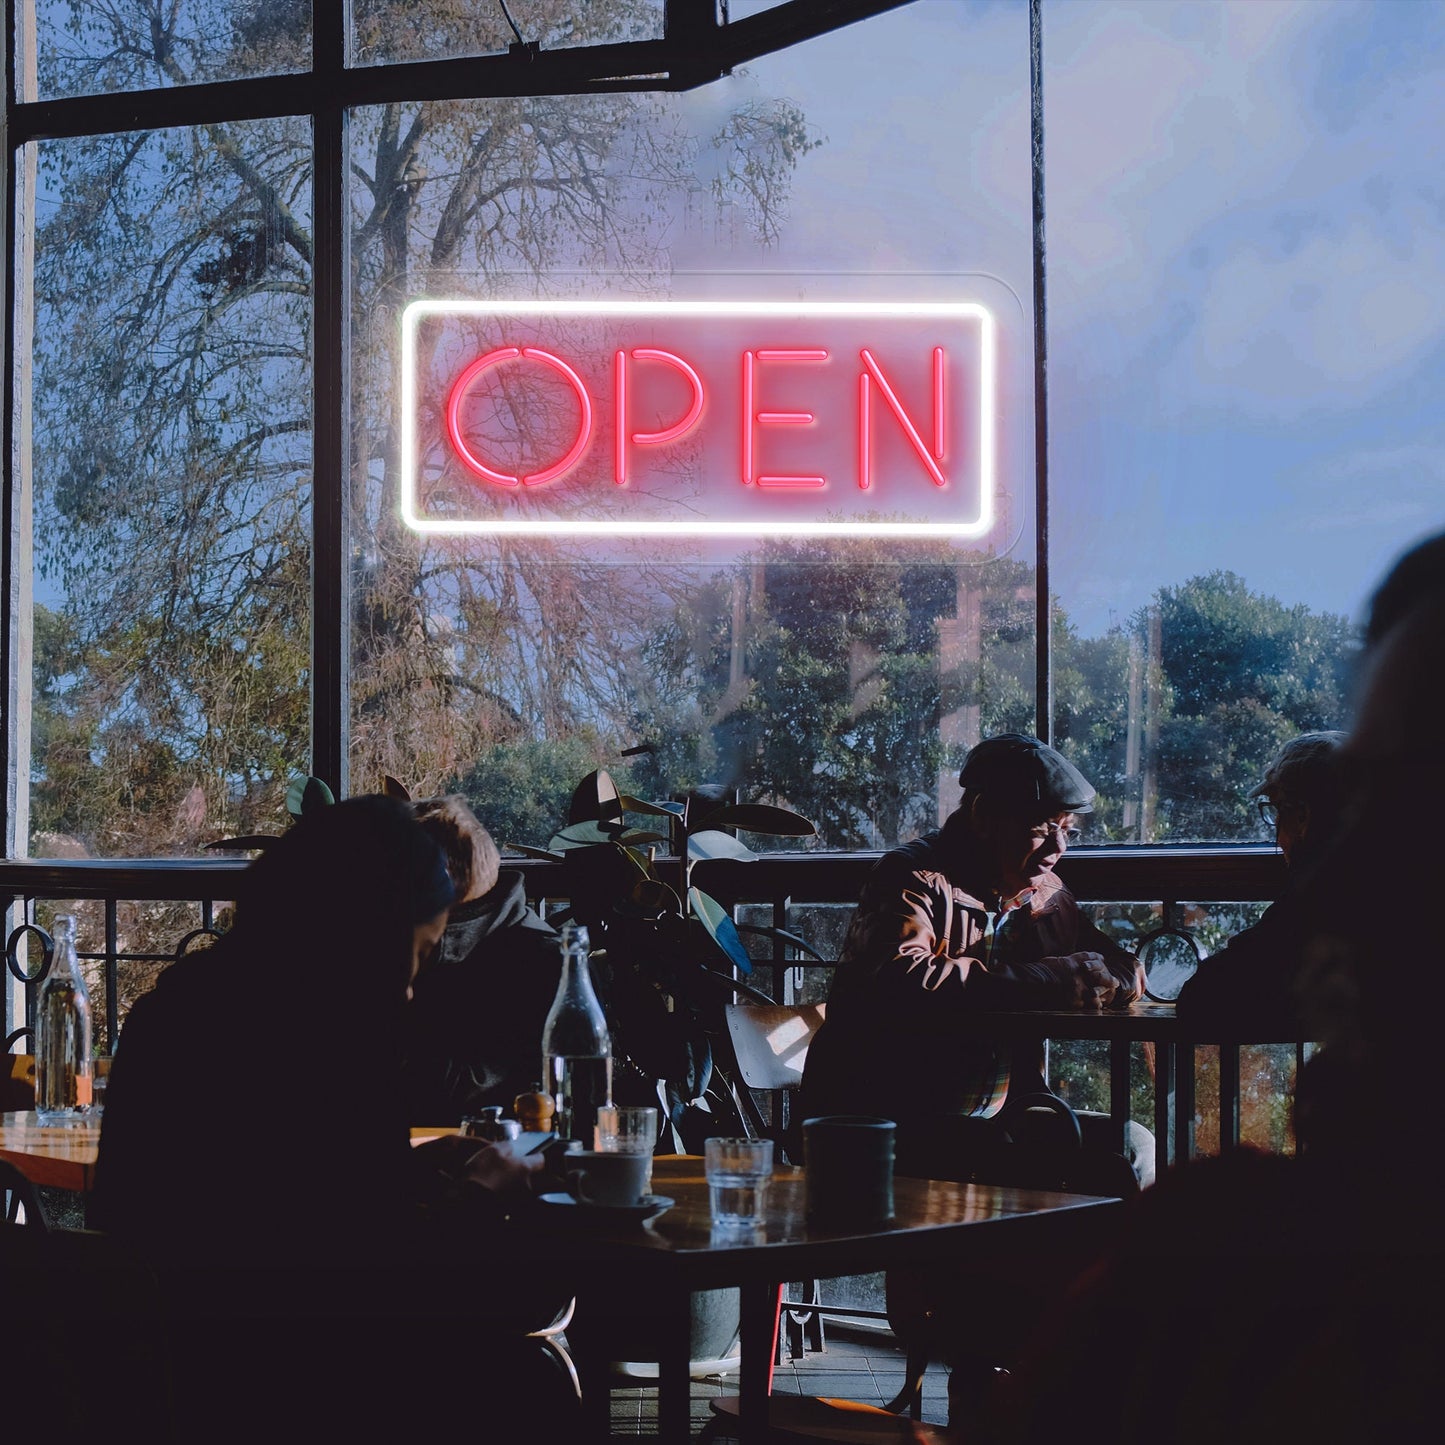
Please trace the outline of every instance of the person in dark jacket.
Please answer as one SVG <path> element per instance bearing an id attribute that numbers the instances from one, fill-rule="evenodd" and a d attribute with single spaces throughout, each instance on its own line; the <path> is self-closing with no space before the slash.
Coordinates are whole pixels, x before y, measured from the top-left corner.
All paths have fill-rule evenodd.
<path id="1" fill-rule="evenodd" d="M 960 775 L 963 798 L 942 829 L 885 854 L 870 876 L 847 934 L 828 1000 L 826 1019 L 809 1048 L 802 1087 L 804 1114 L 867 1113 L 897 1120 L 899 1169 L 938 1178 L 948 1163 L 938 1157 L 942 1140 L 970 1136 L 953 1121 L 997 1114 L 1010 1093 L 1042 1089 L 1040 1049 L 1004 1049 L 966 1026 L 970 1014 L 992 1009 L 1127 1005 L 1143 993 L 1143 972 L 1137 960 L 1092 925 L 1054 872 L 1075 829 L 1076 815 L 1090 811 L 1094 789 L 1062 755 L 1033 737 L 1007 733 L 982 741 L 970 752 Z M 1130 1142 L 1144 1183 L 1153 1177 L 1152 1135 L 1133 1125 Z M 1088 1146 L 1108 1128 L 1105 1116 L 1081 1116 Z"/>
<path id="2" fill-rule="evenodd" d="M 1302 1027 L 1298 984 L 1318 922 L 1298 886 L 1338 832 L 1346 795 L 1340 757 L 1347 735 L 1339 730 L 1304 733 L 1284 744 L 1250 796 L 1259 801 L 1262 815 L 1275 826 L 1277 843 L 1290 872 L 1291 885 L 1254 925 L 1233 936 L 1223 948 L 1203 962 L 1178 993 L 1177 1017 L 1222 1038 L 1294 1036 Z"/>
<path id="3" fill-rule="evenodd" d="M 422 961 L 407 1014 L 404 1073 L 409 1117 L 413 1125 L 454 1125 L 485 1106 L 500 1105 L 510 1114 L 515 1096 L 541 1087 L 541 1034 L 560 981 L 561 959 L 557 934 L 528 905 L 521 871 L 502 868 L 495 842 L 462 797 L 444 796 L 414 803 L 415 816 L 424 831 L 443 849 L 457 895 L 438 949 Z"/>
<path id="4" fill-rule="evenodd" d="M 1445 1253 L 1432 1163 L 1439 1122 L 1439 1022 L 1445 1003 L 1445 955 L 1432 896 L 1413 879 L 1391 893 L 1398 858 L 1423 858 L 1445 805 L 1445 733 L 1438 699 L 1440 662 L 1445 656 L 1445 538 L 1442 532 L 1401 556 L 1372 598 L 1355 723 L 1338 756 L 1348 795 L 1337 835 L 1296 886 L 1316 933 L 1307 945 L 1298 1006 L 1317 1049 L 1301 1070 L 1293 1110 L 1298 1153 L 1266 1159 L 1247 1149 L 1182 1166 L 1129 1206 L 1128 1229 L 1080 1278 L 997 1392 L 992 1429 L 971 1436 L 990 1445 L 1049 1445 L 1065 1437 L 1124 1445 L 1267 1445 L 1289 1438 L 1330 1445 L 1427 1439 L 1438 1412 L 1439 1361 L 1445 1342 L 1438 1304 L 1445 1282 Z M 1101 1391 L 1097 1363 L 1079 1342 L 1116 1339 L 1143 1317 L 1150 1325 Z"/>
<path id="5" fill-rule="evenodd" d="M 454 1135 L 412 1147 L 398 1070 L 403 1024 L 418 959 L 439 943 L 454 890 L 441 853 L 399 801 L 363 796 L 306 814 L 247 870 L 233 928 L 214 946 L 173 963 L 127 1016 L 112 1066 L 93 1195 L 94 1221 L 137 1251 L 161 1280 L 179 1441 L 236 1442 L 380 1437 L 403 1429 L 425 1435 L 463 1426 L 473 1406 L 417 1387 L 417 1380 L 470 1378 L 483 1359 L 506 1380 L 499 1411 L 522 1379 L 537 1380 L 542 1403 L 550 1369 L 514 1324 L 517 1300 L 531 1301 L 534 1286 L 495 1244 L 509 1210 L 526 1207 L 544 1161 Z M 569 1396 L 563 1387 L 554 1397 L 565 1416 Z"/>

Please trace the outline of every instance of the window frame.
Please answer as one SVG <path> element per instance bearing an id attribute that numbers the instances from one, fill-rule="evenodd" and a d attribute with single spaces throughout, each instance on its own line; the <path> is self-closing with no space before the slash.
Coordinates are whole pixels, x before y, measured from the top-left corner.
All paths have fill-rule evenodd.
<path id="1" fill-rule="evenodd" d="M 5 860 L 21 858 L 27 850 L 30 749 L 32 556 L 27 399 L 17 395 L 15 363 L 29 351 L 24 298 L 16 274 L 29 266 L 29 239 L 19 226 L 17 160 L 30 142 L 291 116 L 311 120 L 313 139 L 313 375 L 311 743 L 310 771 L 343 797 L 349 790 L 349 633 L 347 454 L 349 319 L 345 288 L 350 263 L 345 191 L 349 115 L 355 108 L 389 102 L 617 92 L 683 91 L 722 78 L 737 65 L 904 5 L 914 0 L 788 0 L 737 22 L 727 18 L 726 0 L 664 0 L 662 38 L 550 50 L 518 42 L 502 55 L 365 66 L 351 65 L 348 0 L 312 0 L 312 67 L 301 72 L 162 89 L 22 101 L 13 40 L 22 0 L 6 0 L 5 13 L 4 220 L 6 245 L 3 425 L 4 486 L 0 496 L 0 654 L 6 677 L 5 727 L 0 734 L 0 815 Z M 1030 24 L 1036 34 L 1040 0 L 1030 0 Z"/>

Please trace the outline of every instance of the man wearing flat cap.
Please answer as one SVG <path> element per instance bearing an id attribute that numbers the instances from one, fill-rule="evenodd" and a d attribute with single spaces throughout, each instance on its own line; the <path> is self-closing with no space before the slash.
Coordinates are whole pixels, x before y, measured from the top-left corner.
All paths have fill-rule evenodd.
<path id="1" fill-rule="evenodd" d="M 809 1049 L 803 1086 L 804 1114 L 849 1113 L 880 1115 L 898 1121 L 898 1171 L 939 1177 L 940 1119 L 993 1116 L 1002 1108 L 1011 1088 L 1028 1093 L 1041 1088 L 1041 1047 L 999 1045 L 964 1026 L 968 1015 L 985 1010 L 1125 1005 L 1143 994 L 1143 971 L 1137 960 L 1090 924 L 1053 870 L 1077 833 L 1076 816 L 1089 811 L 1096 791 L 1064 756 L 1034 737 L 1010 733 L 987 738 L 970 751 L 960 775 L 962 802 L 941 828 L 884 855 L 870 875 L 847 934 L 827 1004 L 827 1018 Z M 1106 1138 L 1107 1118 L 1080 1116 L 1087 1149 Z M 1144 1183 L 1152 1178 L 1152 1149 L 1135 1163 Z M 943 1131 L 961 1139 L 968 1130 Z"/>
<path id="2" fill-rule="evenodd" d="M 1238 1036 L 1241 1031 L 1261 1037 L 1306 1037 L 1309 1026 L 1304 1020 L 1308 1002 L 1303 990 L 1312 945 L 1323 923 L 1317 903 L 1306 894 L 1310 875 L 1340 830 L 1346 808 L 1346 780 L 1341 761 L 1347 738 L 1341 730 L 1302 733 L 1283 745 L 1249 796 L 1258 803 L 1261 817 L 1274 827 L 1276 842 L 1290 872 L 1285 891 L 1252 926 L 1233 936 L 1222 949 L 1203 961 L 1178 993 L 1177 1015 L 1180 1021 L 1226 1037 Z"/>

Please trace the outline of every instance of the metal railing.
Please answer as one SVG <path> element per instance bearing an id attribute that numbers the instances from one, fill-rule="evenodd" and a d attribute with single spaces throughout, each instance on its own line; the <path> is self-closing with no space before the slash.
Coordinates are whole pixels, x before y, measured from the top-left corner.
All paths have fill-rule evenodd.
<path id="1" fill-rule="evenodd" d="M 7 961 L 11 976 L 25 990 L 25 1021 L 10 1029 L 6 1049 L 13 1049 L 34 1023 L 34 993 L 49 961 L 36 930 L 38 903 L 100 904 L 101 926 L 80 955 L 103 980 L 103 998 L 96 1001 L 100 1049 L 109 1053 L 123 1021 L 121 978 L 129 967 L 163 965 L 215 925 L 218 905 L 244 898 L 247 864 L 241 859 L 209 858 L 189 860 L 18 860 L 0 863 L 0 905 L 8 904 Z M 1146 904 L 1158 923 L 1133 943 L 1146 956 L 1152 941 L 1167 935 L 1190 937 L 1182 922 L 1184 904 L 1247 903 L 1273 899 L 1283 886 L 1283 863 L 1276 851 L 1264 846 L 1104 847 L 1077 850 L 1062 861 L 1058 871 L 1077 897 L 1086 904 Z M 792 913 L 813 906 L 838 905 L 840 915 L 856 901 L 867 873 L 881 853 L 784 853 L 764 855 L 755 861 L 715 860 L 696 864 L 694 881 L 730 908 L 769 910 L 773 924 L 788 927 Z M 1222 1047 L 1219 1055 L 1220 1143 L 1226 1150 L 1239 1140 L 1240 1070 L 1238 1047 Z M 546 860 L 506 859 L 503 864 L 523 871 L 529 898 L 544 907 L 565 902 L 562 867 Z M 153 925 L 125 926 L 123 906 L 163 903 L 190 905 L 188 924 L 158 944 Z M 777 943 L 770 955 L 754 959 L 766 991 L 781 1001 L 796 993 L 789 976 L 801 963 Z M 1110 1090 L 1128 1089 L 1128 1071 L 1117 1057 L 1110 1062 Z M 137 946 L 129 934 L 146 939 Z"/>

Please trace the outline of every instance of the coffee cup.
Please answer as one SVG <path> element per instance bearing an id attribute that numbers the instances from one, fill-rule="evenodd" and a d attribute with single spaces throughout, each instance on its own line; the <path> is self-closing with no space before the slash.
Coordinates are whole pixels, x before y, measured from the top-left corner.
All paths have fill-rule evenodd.
<path id="1" fill-rule="evenodd" d="M 888 1224 L 894 1216 L 893 1180 L 896 1124 L 893 1120 L 865 1115 L 835 1115 L 810 1118 L 803 1123 L 807 1215 L 812 1220 L 842 1227 L 873 1228 Z"/>
<path id="2" fill-rule="evenodd" d="M 567 1174 L 570 1191 L 580 1204 L 607 1207 L 625 1207 L 639 1204 L 646 1195 L 652 1162 L 651 1154 L 639 1154 L 576 1150 L 565 1155 L 563 1161 Z"/>

